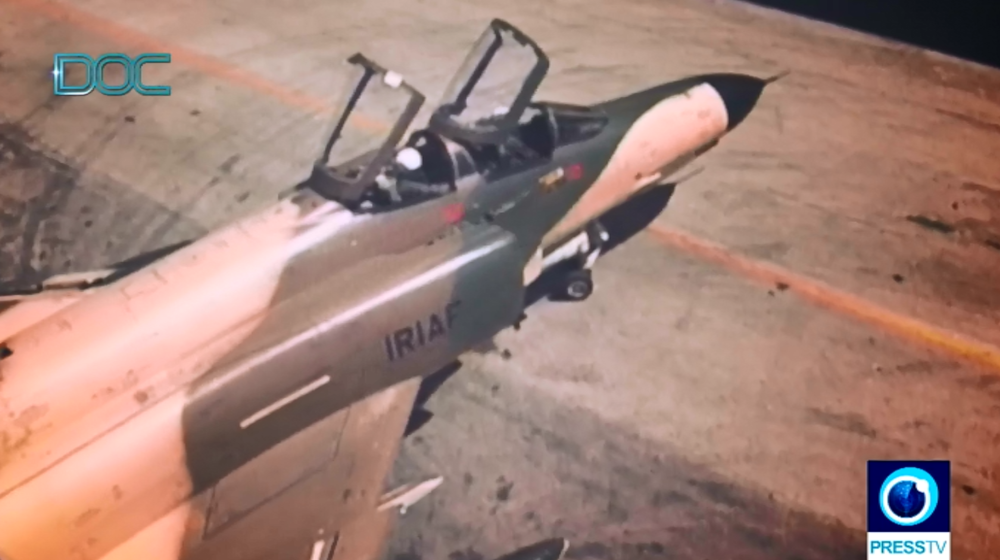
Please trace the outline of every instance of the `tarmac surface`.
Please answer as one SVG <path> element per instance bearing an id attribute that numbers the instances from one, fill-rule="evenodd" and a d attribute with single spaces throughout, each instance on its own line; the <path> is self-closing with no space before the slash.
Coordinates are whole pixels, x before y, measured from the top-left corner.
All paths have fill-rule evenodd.
<path id="1" fill-rule="evenodd" d="M 1000 97 L 1000 72 L 770 11 L 731 2 L 624 0 L 611 4 L 579 0 L 476 2 L 162 0 L 151 5 L 115 0 L 0 0 L 0 283 L 27 283 L 56 272 L 91 269 L 201 233 L 268 201 L 305 175 L 328 127 L 321 108 L 343 88 L 343 60 L 357 49 L 404 75 L 434 102 L 476 36 L 492 17 L 504 17 L 537 39 L 553 60 L 541 97 L 584 104 L 690 74 L 734 70 L 763 76 L 792 71 L 766 91 L 755 112 L 702 162 L 704 172 L 681 184 L 649 228 L 605 257 L 597 266 L 598 291 L 580 304 L 538 303 L 520 330 L 501 333 L 491 351 L 469 355 L 426 405 L 434 417 L 404 443 L 395 478 L 445 474 L 446 484 L 401 519 L 389 550 L 392 560 L 482 560 L 538 538 L 567 536 L 573 559 L 854 559 L 865 554 L 865 462 L 870 459 L 951 459 L 954 558 L 990 560 L 1000 548 Z M 54 98 L 49 73 L 54 52 L 120 52 L 172 52 L 174 62 L 149 72 L 148 82 L 172 85 L 170 98 Z"/>

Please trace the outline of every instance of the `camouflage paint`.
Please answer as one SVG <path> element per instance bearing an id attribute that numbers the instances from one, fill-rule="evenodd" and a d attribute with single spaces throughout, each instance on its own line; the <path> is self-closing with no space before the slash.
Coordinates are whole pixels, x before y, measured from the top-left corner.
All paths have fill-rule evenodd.
<path id="1" fill-rule="evenodd" d="M 657 171 L 683 159 L 725 132 L 728 122 L 724 100 L 701 78 L 664 85 L 598 106 L 610 119 L 602 134 L 558 150 L 550 162 L 529 167 L 424 204 L 383 214 L 356 214 L 307 190 L 299 190 L 275 205 L 212 234 L 41 319 L 41 313 L 6 341 L 14 355 L 0 361 L 0 451 L 0 554 L 10 560 L 161 558 L 226 558 L 226 539 L 261 539 L 262 531 L 227 532 L 240 521 L 216 520 L 218 492 L 250 466 L 279 456 L 291 463 L 293 490 L 303 492 L 317 474 L 305 468 L 311 453 L 283 455 L 296 439 L 333 415 L 402 382 L 431 373 L 514 322 L 521 314 L 528 264 L 541 249 L 556 244 L 640 190 Z M 386 351 L 385 338 L 409 328 L 411 343 L 434 317 L 452 317 L 445 337 L 416 346 L 404 356 Z M 564 166 L 575 171 L 553 189 L 544 177 Z M 252 506 L 246 516 L 277 516 L 282 510 Z M 375 441 L 338 442 L 348 448 L 379 444 Z M 464 204 L 463 221 L 455 223 L 455 204 Z M 349 506 L 320 504 L 334 514 Z"/>
<path id="2" fill-rule="evenodd" d="M 442 212 L 429 212 L 444 202 L 401 212 L 436 216 L 441 226 L 429 228 L 434 237 L 414 236 L 390 215 L 357 216 L 305 190 L 270 208 L 211 235 L 37 323 L 6 341 L 15 354 L 3 362 L 4 416 L 16 419 L 3 427 L 4 452 L 0 472 L 0 525 L 5 527 L 2 550 L 12 558 L 99 557 L 191 496 L 204 490 L 273 445 L 335 411 L 401 381 L 437 370 L 469 347 L 514 322 L 523 298 L 519 251 L 512 249 L 515 236 L 495 226 L 447 225 Z M 445 308 L 453 301 L 461 301 L 447 337 L 391 362 L 381 342 L 386 334 Z M 329 376 L 332 382 L 244 429 L 240 422 L 318 376 Z M 46 506 L 57 488 L 61 512 Z M 116 469 L 103 468 L 108 457 L 115 457 Z M 476 297 L 484 287 L 495 297 Z M 82 474 L 89 484 L 74 484 Z"/>

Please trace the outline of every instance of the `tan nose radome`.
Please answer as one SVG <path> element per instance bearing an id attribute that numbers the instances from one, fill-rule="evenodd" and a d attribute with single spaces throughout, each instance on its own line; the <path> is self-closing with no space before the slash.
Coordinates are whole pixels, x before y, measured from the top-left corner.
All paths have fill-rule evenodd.
<path id="1" fill-rule="evenodd" d="M 705 82 L 691 88 L 680 94 L 668 97 L 657 103 L 638 118 L 625 134 L 602 172 L 565 218 L 550 231 L 542 243 L 547 246 L 582 228 L 587 222 L 596 218 L 623 202 L 640 190 L 652 183 L 656 173 L 673 162 L 724 134 L 729 124 L 725 102 L 717 90 Z"/>

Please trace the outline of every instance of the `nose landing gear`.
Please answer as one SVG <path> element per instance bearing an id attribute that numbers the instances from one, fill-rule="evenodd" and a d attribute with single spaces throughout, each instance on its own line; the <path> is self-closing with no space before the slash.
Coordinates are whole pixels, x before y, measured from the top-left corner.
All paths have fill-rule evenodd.
<path id="1" fill-rule="evenodd" d="M 559 300 L 572 301 L 582 301 L 588 298 L 593 293 L 594 286 L 591 269 L 586 269 L 582 268 L 568 272 L 563 280 L 559 295 Z"/>
<path id="2" fill-rule="evenodd" d="M 592 272 L 592 268 L 600 254 L 603 247 L 609 238 L 608 232 L 596 221 L 589 223 L 585 230 L 587 245 L 587 250 L 580 253 L 570 261 L 570 268 L 562 279 L 557 291 L 553 295 L 553 299 L 564 301 L 583 301 L 590 297 L 594 289 L 594 284 Z"/>

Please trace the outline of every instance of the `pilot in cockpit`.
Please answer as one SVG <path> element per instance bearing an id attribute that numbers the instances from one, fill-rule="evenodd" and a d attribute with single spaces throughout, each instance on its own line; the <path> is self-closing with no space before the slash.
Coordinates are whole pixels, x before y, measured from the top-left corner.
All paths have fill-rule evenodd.
<path id="1" fill-rule="evenodd" d="M 407 146 L 402 148 L 397 152 L 393 162 L 386 171 L 377 176 L 376 181 L 378 188 L 387 193 L 393 202 L 400 202 L 410 198 L 440 196 L 448 193 L 452 188 L 452 181 L 443 179 L 429 167 L 419 146 Z"/>

